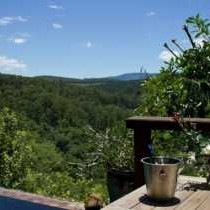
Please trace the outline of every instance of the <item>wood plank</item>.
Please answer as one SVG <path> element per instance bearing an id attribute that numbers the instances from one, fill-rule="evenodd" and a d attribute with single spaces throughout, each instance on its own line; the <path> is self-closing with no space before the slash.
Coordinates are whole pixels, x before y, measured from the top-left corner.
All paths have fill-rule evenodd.
<path id="1" fill-rule="evenodd" d="M 128 210 L 130 209 L 119 207 L 114 206 L 110 206 L 105 209 L 107 210 Z"/>
<path id="2" fill-rule="evenodd" d="M 155 206 L 155 210 L 162 210 L 160 209 L 169 210 L 176 209 L 181 203 L 185 202 L 185 200 L 189 198 L 189 197 L 193 195 L 194 192 L 193 191 L 189 191 L 185 190 L 183 191 L 179 191 L 175 193 L 175 198 L 179 199 L 176 201 L 178 202 L 174 204 L 176 205 L 167 206 L 163 207 L 164 206 L 156 207 Z"/>
<path id="3" fill-rule="evenodd" d="M 148 200 L 148 197 L 144 196 L 146 197 L 142 196 L 144 197 L 141 197 L 139 203 L 137 205 L 133 206 L 132 210 L 154 210 L 155 206 L 154 208 L 154 205 L 149 205 L 147 204 Z"/>
<path id="4" fill-rule="evenodd" d="M 180 130 L 180 126 L 178 122 L 172 117 L 145 117 L 133 116 L 135 117 L 131 117 L 126 120 L 126 124 L 127 128 L 135 129 L 139 129 L 140 127 L 145 128 L 155 129 L 164 130 Z M 186 124 L 190 124 L 193 125 L 199 130 L 208 131 L 206 132 L 210 131 L 210 118 L 185 118 L 183 119 Z"/>
<path id="5" fill-rule="evenodd" d="M 209 210 L 210 208 L 210 197 L 204 201 L 198 208 L 198 210 Z"/>
<path id="6" fill-rule="evenodd" d="M 106 207 L 104 208 L 103 209 L 103 210 L 107 210 L 107 207 L 120 207 L 131 209 L 133 206 L 138 204 L 139 202 L 139 197 L 143 196 L 144 195 L 145 195 L 146 190 L 146 186 L 142 186 L 144 187 L 139 188 L 136 190 L 132 192 L 127 195 L 126 195 L 110 204 Z"/>
<path id="7" fill-rule="evenodd" d="M 134 207 L 133 206 L 132 210 L 154 210 L 154 207 L 153 206 L 143 205 L 138 205 Z"/>
<path id="8" fill-rule="evenodd" d="M 149 122 L 162 123 L 166 123 L 175 122 L 174 117 L 166 117 L 154 116 L 156 117 L 148 116 L 132 116 L 134 117 L 130 117 L 126 120 L 128 121 L 143 122 Z M 196 123 L 201 123 L 210 124 L 210 118 L 192 118 L 188 117 L 190 118 L 183 118 L 184 123 L 185 122 Z"/>
<path id="9" fill-rule="evenodd" d="M 206 199 L 210 198 L 210 192 L 208 191 L 201 191 L 199 190 L 195 192 L 187 199 L 176 208 L 174 209 L 179 210 L 193 210 L 198 208 Z"/>
<path id="10" fill-rule="evenodd" d="M 206 178 L 200 177 L 190 176 L 180 175 L 178 179 L 178 183 L 179 182 L 183 184 L 190 183 L 195 183 L 193 182 L 198 183 L 206 183 Z"/>

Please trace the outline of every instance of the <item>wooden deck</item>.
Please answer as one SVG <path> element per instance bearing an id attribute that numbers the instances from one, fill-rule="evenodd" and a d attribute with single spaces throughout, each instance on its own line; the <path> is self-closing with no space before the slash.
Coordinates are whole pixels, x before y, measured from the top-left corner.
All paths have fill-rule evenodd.
<path id="1" fill-rule="evenodd" d="M 175 198 L 170 201 L 166 202 L 156 202 L 148 198 L 145 185 L 139 188 L 127 195 L 112 203 L 104 208 L 102 210 L 127 210 L 131 209 L 136 210 L 170 210 L 174 209 L 179 210 L 210 210 L 210 187 L 206 184 L 206 180 L 203 178 L 184 176 L 180 176 L 178 180 L 177 191 L 176 189 Z"/>

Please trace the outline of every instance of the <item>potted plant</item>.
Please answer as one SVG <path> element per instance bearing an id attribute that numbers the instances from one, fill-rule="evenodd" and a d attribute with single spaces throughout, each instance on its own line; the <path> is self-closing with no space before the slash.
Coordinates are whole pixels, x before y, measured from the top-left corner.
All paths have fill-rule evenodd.
<path id="1" fill-rule="evenodd" d="M 103 133 L 97 132 L 91 128 L 90 133 L 96 137 L 95 146 L 95 151 L 91 154 L 94 160 L 98 160 L 99 163 L 103 163 L 104 168 L 106 169 L 107 175 L 107 185 L 111 202 L 130 192 L 134 189 L 134 180 L 133 147 L 133 141 L 131 133 L 128 132 L 123 124 L 118 124 L 120 125 L 113 127 L 115 128 L 108 129 Z"/>

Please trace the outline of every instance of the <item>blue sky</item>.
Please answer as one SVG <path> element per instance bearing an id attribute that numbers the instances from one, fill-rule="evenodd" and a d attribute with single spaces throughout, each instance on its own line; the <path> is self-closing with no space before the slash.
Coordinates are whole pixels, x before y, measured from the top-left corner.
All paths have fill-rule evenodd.
<path id="1" fill-rule="evenodd" d="M 142 65 L 149 72 L 158 72 L 163 63 L 163 59 L 167 59 L 168 54 L 164 52 L 163 43 L 175 38 L 183 45 L 187 47 L 185 34 L 182 31 L 182 26 L 187 17 L 200 13 L 203 17 L 210 18 L 210 5 L 209 0 L 97 0 L 8 0 L 0 0 L 0 72 L 30 76 L 43 75 L 53 75 L 67 77 L 85 78 L 89 77 L 101 77 L 121 74 L 122 73 L 137 72 Z"/>

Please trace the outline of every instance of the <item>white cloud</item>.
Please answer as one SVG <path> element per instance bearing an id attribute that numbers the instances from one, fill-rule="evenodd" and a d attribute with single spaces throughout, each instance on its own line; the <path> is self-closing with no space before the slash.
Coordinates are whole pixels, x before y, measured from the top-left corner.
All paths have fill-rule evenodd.
<path id="1" fill-rule="evenodd" d="M 13 43 L 18 44 L 24 44 L 27 40 L 24 38 L 15 38 L 11 41 L 13 41 Z"/>
<path id="2" fill-rule="evenodd" d="M 63 27 L 64 26 L 58 23 L 52 23 L 52 27 L 55 29 L 62 29 Z"/>
<path id="3" fill-rule="evenodd" d="M 26 22 L 29 20 L 27 18 L 20 16 L 14 16 L 12 17 L 7 16 L 0 18 L 0 26 L 6 26 L 13 23 L 18 22 Z"/>
<path id="4" fill-rule="evenodd" d="M 3 72 L 13 72 L 19 70 L 23 70 L 27 68 L 27 66 L 24 62 L 13 58 L 9 58 L 5 56 L 0 56 L 0 71 Z"/>
<path id="5" fill-rule="evenodd" d="M 16 16 L 14 20 L 21 22 L 28 22 L 28 19 L 21 16 L 17 16 L 17 18 Z"/>
<path id="6" fill-rule="evenodd" d="M 58 10 L 63 10 L 64 9 L 63 6 L 54 4 L 50 4 L 49 6 L 48 4 L 48 8 Z"/>
<path id="7" fill-rule="evenodd" d="M 89 49 L 94 47 L 94 43 L 90 42 L 92 41 L 88 41 L 85 43 L 85 47 Z"/>
<path id="8" fill-rule="evenodd" d="M 146 16 L 151 17 L 151 16 L 155 16 L 157 14 L 153 11 L 149 11 L 151 12 L 147 12 L 146 15 Z"/>
<path id="9" fill-rule="evenodd" d="M 160 59 L 167 62 L 171 60 L 170 59 L 174 57 L 174 55 L 170 52 L 166 50 L 165 50 L 161 52 L 159 56 L 159 60 Z M 176 51 L 173 52 L 177 55 L 180 54 Z"/>
<path id="10" fill-rule="evenodd" d="M 16 44 L 20 45 L 26 43 L 28 39 L 30 36 L 30 34 L 28 33 L 16 33 L 16 35 L 12 37 L 8 38 L 8 41 L 13 42 L 11 43 Z"/>

